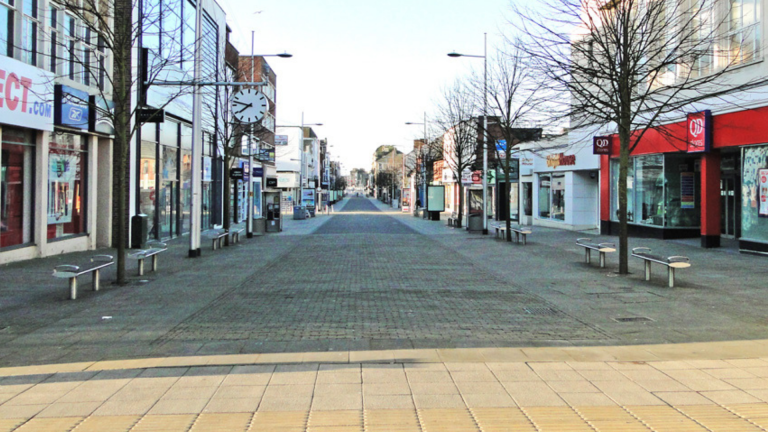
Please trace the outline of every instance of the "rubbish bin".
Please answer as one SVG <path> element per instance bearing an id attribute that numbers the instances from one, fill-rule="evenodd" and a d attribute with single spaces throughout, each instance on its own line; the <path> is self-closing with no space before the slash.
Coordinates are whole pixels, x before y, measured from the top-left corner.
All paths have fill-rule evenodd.
<path id="1" fill-rule="evenodd" d="M 293 218 L 295 220 L 304 220 L 306 217 L 306 207 L 302 206 L 295 206 L 293 207 L 294 211 Z"/>
<path id="2" fill-rule="evenodd" d="M 147 242 L 149 234 L 148 231 L 148 215 L 144 214 L 137 214 L 132 217 L 131 224 L 132 224 L 131 247 L 139 249 L 147 249 Z"/>
<path id="3" fill-rule="evenodd" d="M 483 231 L 483 220 L 481 214 L 470 214 L 468 221 L 468 231 Z"/>
<path id="4" fill-rule="evenodd" d="M 266 223 L 266 219 L 262 217 L 258 217 L 260 218 L 254 218 L 253 221 L 253 234 L 256 235 L 264 235 L 265 231 Z"/>

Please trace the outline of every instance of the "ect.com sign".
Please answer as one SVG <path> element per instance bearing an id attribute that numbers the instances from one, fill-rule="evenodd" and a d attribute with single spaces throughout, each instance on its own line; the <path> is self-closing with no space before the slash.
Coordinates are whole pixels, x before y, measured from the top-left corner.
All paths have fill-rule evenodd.
<path id="1" fill-rule="evenodd" d="M 41 69 L 26 64 L 8 57 L 0 56 L 0 121 L 4 124 L 49 131 L 53 131 L 53 99 L 54 75 Z"/>

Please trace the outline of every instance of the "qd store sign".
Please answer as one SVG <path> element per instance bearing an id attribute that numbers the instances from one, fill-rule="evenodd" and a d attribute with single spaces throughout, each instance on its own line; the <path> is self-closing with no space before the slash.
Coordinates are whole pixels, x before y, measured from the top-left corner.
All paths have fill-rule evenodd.
<path id="1" fill-rule="evenodd" d="M 687 153 L 705 153 L 709 151 L 711 147 L 712 127 L 712 118 L 710 110 L 705 110 L 700 112 L 688 114 L 687 117 Z"/>
<path id="2" fill-rule="evenodd" d="M 10 125 L 48 131 L 53 131 L 53 121 L 54 117 L 53 100 L 54 75 L 41 69 L 37 68 L 7 57 L 0 56 L 0 123 Z"/>
<path id="3" fill-rule="evenodd" d="M 612 140 L 611 136 L 594 136 L 593 139 L 593 154 L 600 155 L 611 155 L 611 144 Z"/>

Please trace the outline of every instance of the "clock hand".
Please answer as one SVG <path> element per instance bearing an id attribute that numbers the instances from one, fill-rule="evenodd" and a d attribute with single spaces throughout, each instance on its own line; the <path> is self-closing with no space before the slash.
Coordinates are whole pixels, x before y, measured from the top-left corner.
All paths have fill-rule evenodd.
<path id="1" fill-rule="evenodd" d="M 243 108 L 236 112 L 236 113 L 240 113 L 246 110 L 247 108 L 252 106 L 252 104 L 249 104 L 247 105 Z"/>
<path id="2" fill-rule="evenodd" d="M 235 104 L 246 105 L 245 103 L 237 101 L 234 101 L 231 103 Z"/>

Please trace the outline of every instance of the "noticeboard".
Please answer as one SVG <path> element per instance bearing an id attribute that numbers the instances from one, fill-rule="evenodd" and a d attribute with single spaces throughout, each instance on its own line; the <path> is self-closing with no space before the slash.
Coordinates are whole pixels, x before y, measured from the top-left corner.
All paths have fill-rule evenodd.
<path id="1" fill-rule="evenodd" d="M 441 212 L 445 211 L 445 187 L 442 185 L 428 185 L 427 188 L 427 210 Z"/>

